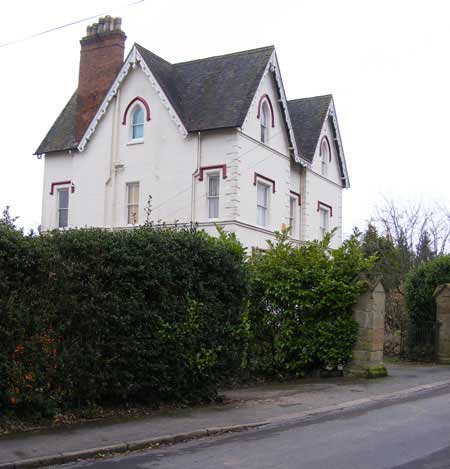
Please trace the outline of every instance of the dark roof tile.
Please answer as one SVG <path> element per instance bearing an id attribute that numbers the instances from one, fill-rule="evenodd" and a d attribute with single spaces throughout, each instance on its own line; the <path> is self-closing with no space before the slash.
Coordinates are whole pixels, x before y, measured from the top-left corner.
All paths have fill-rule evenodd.
<path id="1" fill-rule="evenodd" d="M 288 108 L 296 141 L 302 155 L 307 161 L 312 162 L 319 137 L 330 104 L 332 99 L 332 94 L 320 96 L 300 99 L 288 101 Z"/>

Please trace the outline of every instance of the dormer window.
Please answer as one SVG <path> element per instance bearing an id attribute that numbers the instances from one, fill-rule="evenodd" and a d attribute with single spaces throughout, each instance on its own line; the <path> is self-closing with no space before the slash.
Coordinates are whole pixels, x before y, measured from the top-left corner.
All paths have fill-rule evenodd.
<path id="1" fill-rule="evenodd" d="M 270 117 L 270 111 L 269 106 L 266 100 L 262 103 L 261 109 L 260 122 L 260 138 L 262 143 L 266 143 L 268 140 L 269 121 Z"/>
<path id="2" fill-rule="evenodd" d="M 131 136 L 132 140 L 143 139 L 144 135 L 144 125 L 145 113 L 143 107 L 137 104 L 134 110 L 133 109 L 132 117 L 131 132 Z"/>
<path id="3" fill-rule="evenodd" d="M 327 138 L 325 136 L 322 140 L 320 148 L 321 170 L 321 172 L 322 176 L 327 177 L 328 175 L 328 167 L 329 163 L 331 160 L 331 155 L 329 143 Z"/>

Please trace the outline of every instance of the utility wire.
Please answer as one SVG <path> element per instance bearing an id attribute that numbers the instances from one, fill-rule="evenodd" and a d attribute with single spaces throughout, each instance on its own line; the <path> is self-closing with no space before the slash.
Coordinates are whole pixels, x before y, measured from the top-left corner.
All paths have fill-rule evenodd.
<path id="1" fill-rule="evenodd" d="M 56 31 L 90 20 L 95 19 L 99 17 L 110 13 L 119 9 L 130 7 L 141 3 L 146 0 L 138 0 L 127 4 L 122 5 L 107 11 L 102 12 L 92 16 L 81 19 L 40 32 L 32 34 L 23 38 L 18 39 L 4 43 L 0 44 L 0 48 L 3 48 L 15 44 L 27 41 L 46 34 Z"/>

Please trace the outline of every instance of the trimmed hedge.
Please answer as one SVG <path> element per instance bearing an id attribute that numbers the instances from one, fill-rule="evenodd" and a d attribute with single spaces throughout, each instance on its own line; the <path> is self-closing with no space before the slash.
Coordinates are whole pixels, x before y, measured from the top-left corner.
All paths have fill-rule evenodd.
<path id="1" fill-rule="evenodd" d="M 332 369 L 343 366 L 350 360 L 357 335 L 357 324 L 352 318 L 352 307 L 365 287 L 362 281 L 355 281 L 357 274 L 370 271 L 374 260 L 364 258 L 358 240 L 354 237 L 344 242 L 340 249 L 330 249 L 330 234 L 321 242 L 309 242 L 297 248 L 290 243 L 287 233 L 281 233 L 267 251 L 254 253 L 250 262 L 250 299 L 247 317 L 247 330 L 250 337 L 246 365 L 252 374 L 267 376 L 302 376 L 309 370 L 325 368 Z"/>
<path id="2" fill-rule="evenodd" d="M 432 296 L 436 287 L 441 284 L 450 283 L 450 255 L 444 255 L 433 259 L 421 265 L 407 276 L 405 285 L 406 295 L 406 304 L 411 318 L 413 322 L 432 321 L 436 321 L 436 307 Z"/>
<path id="3" fill-rule="evenodd" d="M 247 283 L 243 249 L 232 236 L 211 237 L 194 229 L 161 230 L 148 227 L 133 230 L 112 232 L 96 229 L 55 232 L 40 237 L 24 236 L 10 226 L 0 223 L 0 398 L 0 408 L 13 407 L 16 412 L 50 415 L 59 411 L 97 403 L 134 401 L 193 401 L 213 397 L 220 382 L 239 366 L 240 358 L 233 332 L 240 321 Z"/>

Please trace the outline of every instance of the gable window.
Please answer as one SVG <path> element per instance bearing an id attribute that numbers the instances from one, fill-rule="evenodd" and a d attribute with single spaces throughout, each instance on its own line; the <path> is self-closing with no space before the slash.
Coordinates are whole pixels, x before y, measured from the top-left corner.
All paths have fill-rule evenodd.
<path id="1" fill-rule="evenodd" d="M 57 190 L 58 214 L 58 228 L 64 228 L 68 227 L 68 221 L 69 199 L 69 188 L 62 188 Z"/>
<path id="2" fill-rule="evenodd" d="M 260 139 L 262 143 L 266 143 L 268 140 L 269 121 L 270 117 L 270 111 L 269 106 L 266 100 L 262 103 L 260 119 Z"/>
<path id="3" fill-rule="evenodd" d="M 257 224 L 260 226 L 267 226 L 268 224 L 269 197 L 271 187 L 268 185 L 258 181 L 257 186 Z"/>
<path id="4" fill-rule="evenodd" d="M 127 184 L 127 225 L 134 225 L 138 224 L 139 220 L 139 182 L 133 182 Z"/>
<path id="5" fill-rule="evenodd" d="M 322 176 L 328 176 L 328 167 L 330 159 L 331 159 L 330 154 L 330 148 L 329 143 L 327 138 L 326 137 L 322 139 L 320 151 L 321 161 L 321 172 Z"/>
<path id="6" fill-rule="evenodd" d="M 137 105 L 134 110 L 132 114 L 131 134 L 132 140 L 141 139 L 144 137 L 144 125 L 145 113 L 143 107 L 139 105 Z"/>
<path id="7" fill-rule="evenodd" d="M 290 235 L 294 237 L 297 233 L 296 227 L 297 223 L 298 201 L 296 197 L 290 197 L 289 211 L 289 219 Z"/>
<path id="8" fill-rule="evenodd" d="M 320 233 L 320 239 L 323 240 L 326 234 L 329 230 L 329 219 L 330 213 L 328 209 L 321 207 L 319 210 L 320 223 L 319 227 Z"/>
<path id="9" fill-rule="evenodd" d="M 208 191 L 207 195 L 208 203 L 208 218 L 212 219 L 213 218 L 219 218 L 219 207 L 220 173 L 209 173 L 208 176 Z"/>

